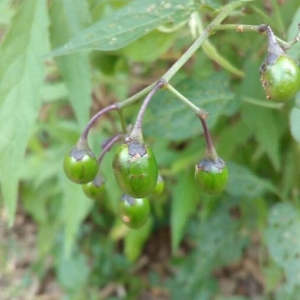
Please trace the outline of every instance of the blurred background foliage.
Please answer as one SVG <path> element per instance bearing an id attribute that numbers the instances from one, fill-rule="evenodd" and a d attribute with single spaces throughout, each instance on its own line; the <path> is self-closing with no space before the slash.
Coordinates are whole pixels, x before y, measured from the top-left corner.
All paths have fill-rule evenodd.
<path id="1" fill-rule="evenodd" d="M 150 195 L 152 213 L 149 222 L 139 230 L 128 230 L 117 215 L 117 203 L 121 194 L 113 175 L 111 165 L 115 147 L 106 155 L 101 167 L 106 183 L 106 196 L 98 203 L 86 198 L 80 187 L 68 181 L 62 169 L 63 156 L 74 144 L 91 116 L 107 105 L 124 100 L 161 77 L 195 40 L 195 27 L 192 16 L 198 13 L 204 28 L 229 1 L 213 0 L 191 2 L 180 0 L 161 1 L 87 0 L 1 0 L 0 5 L 0 155 L 1 204 L 0 227 L 0 299 L 41 299 L 48 294 L 51 299 L 215 299 L 219 300 L 272 299 L 299 300 L 300 264 L 300 146 L 300 94 L 284 106 L 267 102 L 259 81 L 259 69 L 267 50 L 266 37 L 253 32 L 219 31 L 209 38 L 210 44 L 197 52 L 171 81 L 172 85 L 193 102 L 209 112 L 209 124 L 218 154 L 227 162 L 230 174 L 229 184 L 224 193 L 214 196 L 203 193 L 194 183 L 194 165 L 202 159 L 205 147 L 200 122 L 191 111 L 166 91 L 159 91 L 154 97 L 146 113 L 144 124 L 145 141 L 152 146 L 165 182 L 165 190 L 160 196 Z M 287 41 L 296 36 L 300 13 L 299 0 L 246 1 L 223 22 L 230 24 L 270 24 L 277 36 Z M 102 143 L 121 129 L 118 115 L 113 112 L 96 123 L 89 140 L 94 152 L 100 154 Z M 126 123 L 134 122 L 141 102 L 124 109 Z M 25 255 L 27 264 L 18 281 L 16 261 Z M 212 46 L 230 67 L 223 67 L 213 59 Z M 300 47 L 298 43 L 287 53 L 300 60 Z"/>

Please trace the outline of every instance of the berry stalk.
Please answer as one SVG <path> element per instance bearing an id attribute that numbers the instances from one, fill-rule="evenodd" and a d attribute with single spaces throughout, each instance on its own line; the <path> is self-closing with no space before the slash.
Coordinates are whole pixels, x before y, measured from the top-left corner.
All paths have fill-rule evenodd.
<path id="1" fill-rule="evenodd" d="M 165 85 L 165 81 L 161 80 L 158 80 L 151 91 L 149 93 L 146 97 L 140 109 L 135 123 L 130 135 L 130 140 L 138 143 L 141 144 L 143 143 L 142 126 L 142 122 L 144 114 L 149 103 L 156 91 L 161 88 Z"/>

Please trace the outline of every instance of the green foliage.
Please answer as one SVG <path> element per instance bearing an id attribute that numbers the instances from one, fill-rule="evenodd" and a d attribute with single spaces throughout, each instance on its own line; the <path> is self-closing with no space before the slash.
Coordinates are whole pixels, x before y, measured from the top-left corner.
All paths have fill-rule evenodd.
<path id="1" fill-rule="evenodd" d="M 8 223 L 13 224 L 18 198 L 21 212 L 28 214 L 36 224 L 38 256 L 30 268 L 42 281 L 54 269 L 54 279 L 63 290 L 65 299 L 99 299 L 103 289 L 117 287 L 112 299 L 121 290 L 126 299 L 140 299 L 144 292 L 165 291 L 170 299 L 196 299 L 239 300 L 254 299 L 255 295 L 224 295 L 216 271 L 242 260 L 253 248 L 253 235 L 260 237 L 257 247 L 259 266 L 265 280 L 265 288 L 259 299 L 299 299 L 299 245 L 300 111 L 300 94 L 284 105 L 267 102 L 259 78 L 259 69 L 267 50 L 266 37 L 248 28 L 238 33 L 236 26 L 226 28 L 226 24 L 270 24 L 281 41 L 291 41 L 297 34 L 299 18 L 299 0 L 291 0 L 279 5 L 273 0 L 267 10 L 263 1 L 156 1 L 42 0 L 21 1 L 5 0 L 0 3 L 0 156 L 1 210 L 7 211 Z M 63 171 L 63 157 L 75 144 L 91 116 L 111 103 L 122 103 L 122 116 L 112 111 L 93 125 L 87 140 L 97 158 L 109 139 L 134 121 L 146 93 L 143 89 L 163 76 L 184 58 L 189 58 L 172 76 L 171 85 L 191 102 L 183 103 L 166 87 L 156 93 L 147 108 L 142 124 L 145 143 L 152 148 L 165 185 L 161 195 L 150 194 L 151 217 L 141 229 L 131 230 L 123 225 L 118 214 L 118 203 L 122 193 L 114 176 L 112 164 L 118 145 L 113 146 L 101 162 L 100 171 L 105 181 L 105 192 L 101 201 L 90 200 L 83 194 L 82 186 L 69 182 Z M 208 112 L 207 125 L 218 153 L 226 163 L 229 175 L 228 184 L 222 193 L 214 195 L 205 194 L 194 182 L 195 165 L 204 157 L 206 143 L 201 125 L 192 104 Z M 208 31 L 204 28 L 217 16 L 223 20 L 224 27 L 219 27 L 206 37 L 191 57 L 186 57 L 186 51 L 202 31 L 202 38 Z M 296 60 L 300 58 L 299 42 L 287 51 Z M 151 263 L 157 258 L 162 260 L 164 273 Z M 231 3 L 236 8 L 227 17 L 228 7 L 223 3 Z M 123 102 L 133 95 L 130 102 Z"/>
<path id="2" fill-rule="evenodd" d="M 144 123 L 145 127 L 145 134 L 155 137 L 158 136 L 173 141 L 179 141 L 199 136 L 201 129 L 200 123 L 191 110 L 175 99 L 172 94 L 166 92 L 162 92 L 155 96 L 153 101 L 149 106 L 149 111 Z M 185 78 L 175 86 L 181 93 L 196 105 L 203 108 L 209 112 L 214 111 L 210 116 L 208 120 L 208 124 L 211 128 L 215 125 L 219 117 L 223 115 L 229 115 L 234 113 L 230 102 L 233 101 L 233 93 L 228 89 L 229 81 L 229 77 L 222 73 L 214 74 L 207 78 L 203 78 L 200 82 L 197 78 Z M 160 102 L 160 105 L 155 104 Z"/>
<path id="3" fill-rule="evenodd" d="M 116 12 L 111 16 L 97 22 L 79 34 L 62 47 L 57 49 L 52 52 L 52 55 L 61 55 L 68 54 L 75 51 L 82 50 L 95 50 L 110 51 L 119 49 L 134 41 L 167 22 L 175 24 L 186 20 L 195 8 L 195 6 L 190 4 L 187 5 L 186 1 L 180 0 L 173 0 L 169 2 L 163 2 L 159 0 L 151 1 L 142 1 L 137 0 L 130 3 Z"/>
<path id="4" fill-rule="evenodd" d="M 67 88 L 71 104 L 76 116 L 80 130 L 86 124 L 89 118 L 89 110 L 91 102 L 91 79 L 88 53 L 78 53 L 58 58 L 56 58 L 58 66 Z M 89 24 L 89 13 L 87 3 L 79 0 L 64 0 L 62 1 L 53 1 L 50 12 L 51 26 L 50 31 L 52 48 L 54 48 L 66 42 Z"/>
<path id="5" fill-rule="evenodd" d="M 285 272 L 286 278 L 285 290 L 289 293 L 293 292 L 295 288 L 299 287 L 299 279 L 296 274 L 299 274 L 300 264 L 299 260 L 300 252 L 300 243 L 298 238 L 300 231 L 300 221 L 299 214 L 293 205 L 288 203 L 280 203 L 275 205 L 274 205 L 269 214 L 268 222 L 268 226 L 266 230 L 266 240 L 268 249 L 272 258 Z"/>
<path id="6" fill-rule="evenodd" d="M 12 223 L 14 218 L 20 169 L 27 144 L 35 121 L 37 117 L 41 101 L 39 94 L 43 82 L 44 66 L 40 56 L 48 51 L 48 18 L 45 1 L 34 1 L 26 1 L 17 13 L 12 21 L 12 25 L 1 45 L 0 52 L 0 72 L 1 82 L 0 93 L 1 97 L 0 102 L 0 134 L 1 138 L 0 149 L 0 162 L 1 168 L 0 172 L 1 190 L 9 215 L 10 223 Z"/>

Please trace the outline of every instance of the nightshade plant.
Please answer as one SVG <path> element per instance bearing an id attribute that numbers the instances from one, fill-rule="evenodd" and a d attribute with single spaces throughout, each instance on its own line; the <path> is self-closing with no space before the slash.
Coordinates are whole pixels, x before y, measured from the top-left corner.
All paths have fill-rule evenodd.
<path id="1" fill-rule="evenodd" d="M 33 261 L 39 280 L 38 296 L 47 291 L 48 274 L 55 274 L 55 279 L 68 294 L 61 297 L 72 299 L 104 299 L 102 292 L 112 291 L 107 297 L 143 298 L 158 285 L 163 297 L 184 299 L 221 298 L 220 272 L 213 272 L 220 267 L 231 267 L 230 263 L 247 259 L 254 254 L 250 246 L 260 247 L 254 262 L 265 280 L 259 280 L 258 289 L 249 289 L 266 295 L 242 295 L 251 298 L 298 300 L 300 265 L 296 263 L 299 255 L 300 102 L 298 62 L 300 58 L 300 44 L 290 47 L 300 40 L 297 24 L 300 20 L 299 0 L 278 1 L 210 0 L 132 0 L 128 1 L 70 0 L 3 0 L 0 4 L 0 116 L 0 222 L 13 224 L 15 212 L 18 206 L 17 225 L 33 221 L 38 256 Z M 4 245 L 0 246 L 5 280 L 3 295 L 11 291 L 15 298 L 27 298 L 17 294 L 25 285 L 15 285 L 9 259 L 15 247 L 4 227 Z M 150 253 L 166 256 L 166 280 L 158 281 L 156 275 L 144 276 L 151 268 L 154 257 Z M 25 282 L 32 295 L 32 285 L 36 286 L 35 277 Z M 136 210 L 139 201 L 145 204 L 145 215 Z M 287 289 L 295 291 L 295 297 L 281 293 Z M 142 220 L 136 223 L 125 208 Z M 134 261 L 142 258 L 135 267 L 127 260 Z M 151 251 L 164 247 L 169 251 Z M 6 282 L 12 289 L 5 289 Z"/>
<path id="2" fill-rule="evenodd" d="M 270 26 L 263 24 L 259 26 L 241 25 L 221 25 L 222 20 L 233 10 L 240 6 L 242 2 L 234 2 L 227 5 L 203 32 L 195 42 L 161 78 L 135 95 L 120 103 L 110 105 L 98 112 L 88 123 L 76 145 L 66 156 L 64 166 L 67 177 L 76 183 L 84 184 L 83 191 L 88 197 L 96 199 L 101 197 L 104 189 L 104 182 L 98 169 L 104 155 L 117 142 L 121 140 L 123 144 L 119 146 L 112 163 L 112 168 L 117 182 L 121 190 L 126 194 L 121 201 L 123 209 L 136 207 L 134 203 L 147 200 L 141 200 L 153 193 L 158 182 L 158 168 L 155 156 L 150 146 L 145 143 L 142 128 L 143 117 L 150 100 L 159 89 L 164 89 L 170 92 L 194 111 L 196 117 L 200 119 L 204 133 L 206 144 L 205 155 L 195 167 L 195 181 L 201 189 L 209 194 L 221 193 L 226 187 L 229 174 L 225 161 L 219 157 L 213 143 L 206 121 L 208 117 L 208 112 L 196 106 L 169 83 L 170 80 L 183 65 L 201 46 L 208 36 L 218 30 L 235 29 L 239 32 L 248 31 L 256 31 L 261 34 L 266 32 L 268 39 L 268 49 L 267 56 L 260 69 L 262 86 L 268 99 L 280 102 L 288 100 L 294 96 L 300 87 L 300 72 L 298 64 L 293 59 L 286 55 L 282 47 L 289 48 L 299 40 L 299 32 L 295 39 L 288 43 L 281 42 L 283 46 L 280 46 Z M 123 132 L 112 138 L 103 149 L 98 161 L 89 146 L 87 140 L 89 131 L 95 122 L 103 115 L 113 110 L 118 111 L 120 116 Z M 123 109 L 140 99 L 145 93 L 147 95 L 140 109 L 134 126 L 128 134 L 122 113 Z M 129 222 L 123 222 L 132 228 L 138 228 L 145 222 Z M 122 208 L 120 214 L 123 215 Z"/>

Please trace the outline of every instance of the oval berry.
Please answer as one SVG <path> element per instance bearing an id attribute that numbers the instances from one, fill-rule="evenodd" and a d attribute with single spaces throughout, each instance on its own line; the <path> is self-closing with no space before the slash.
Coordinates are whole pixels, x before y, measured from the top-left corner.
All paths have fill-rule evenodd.
<path id="1" fill-rule="evenodd" d="M 105 183 L 103 179 L 100 174 L 97 174 L 93 181 L 87 183 L 82 185 L 82 188 L 85 195 L 89 198 L 95 200 L 102 200 L 105 192 Z"/>
<path id="2" fill-rule="evenodd" d="M 206 192 L 210 194 L 218 193 L 224 190 L 227 184 L 228 180 L 228 170 L 225 163 L 222 159 L 218 158 L 217 160 L 203 159 L 200 162 L 195 168 L 195 179 L 198 185 Z"/>
<path id="3" fill-rule="evenodd" d="M 124 224 L 130 228 L 134 229 L 138 229 L 139 228 L 145 224 L 149 218 L 150 214 L 150 204 L 148 199 L 146 198 L 133 198 L 128 195 L 124 194 L 119 202 L 119 213 Z"/>
<path id="4" fill-rule="evenodd" d="M 87 183 L 93 180 L 97 174 L 98 170 L 98 163 L 96 158 L 94 154 L 91 150 L 87 145 L 81 146 L 83 145 L 77 145 L 65 156 L 64 163 L 64 169 L 65 173 L 70 180 L 76 183 L 83 184 Z"/>
<path id="5" fill-rule="evenodd" d="M 113 163 L 113 170 L 117 181 L 119 185 L 124 192 L 132 197 L 137 198 L 143 198 L 149 195 L 154 189 L 157 182 L 158 174 L 158 169 L 155 157 L 150 147 L 146 145 L 141 145 L 137 143 L 132 142 L 130 143 L 121 145 L 117 151 L 114 158 Z"/>
<path id="6" fill-rule="evenodd" d="M 273 64 L 264 64 L 261 68 L 261 82 L 266 94 L 267 99 L 282 102 L 286 101 L 292 98 L 299 91 L 300 87 L 300 70 L 298 64 L 291 58 L 285 55 L 280 55 Z"/>

